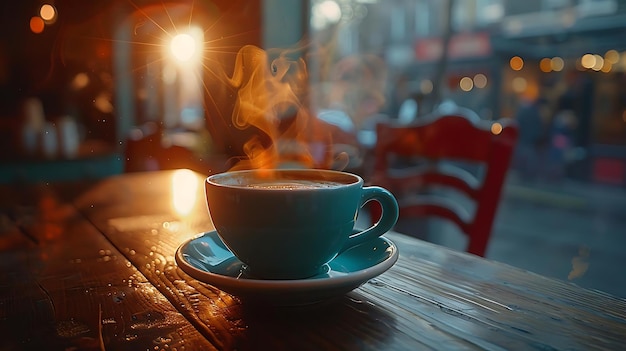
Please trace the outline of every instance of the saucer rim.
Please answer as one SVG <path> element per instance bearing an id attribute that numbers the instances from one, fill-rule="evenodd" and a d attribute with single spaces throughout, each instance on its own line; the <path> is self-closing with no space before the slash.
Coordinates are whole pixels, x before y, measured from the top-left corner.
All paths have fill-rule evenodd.
<path id="1" fill-rule="evenodd" d="M 182 242 L 177 249 L 175 255 L 175 259 L 178 267 L 193 278 L 205 283 L 213 285 L 227 292 L 234 290 L 243 291 L 267 292 L 280 291 L 303 291 L 313 289 L 319 290 L 328 289 L 344 285 L 353 285 L 357 282 L 362 282 L 361 284 L 385 272 L 397 262 L 399 255 L 398 249 L 394 242 L 383 236 L 371 240 L 383 239 L 389 246 L 388 250 L 392 250 L 382 261 L 375 263 L 366 268 L 352 272 L 345 273 L 340 276 L 331 276 L 319 278 L 312 278 L 281 280 L 238 278 L 200 269 L 195 267 L 186 261 L 181 250 L 193 241 L 212 233 L 221 240 L 214 229 L 194 236 Z"/>

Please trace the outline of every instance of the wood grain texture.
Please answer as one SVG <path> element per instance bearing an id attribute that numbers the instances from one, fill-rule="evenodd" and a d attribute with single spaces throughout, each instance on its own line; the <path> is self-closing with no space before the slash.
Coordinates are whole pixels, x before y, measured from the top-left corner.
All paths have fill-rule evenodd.
<path id="1" fill-rule="evenodd" d="M 438 340 L 463 341 L 475 348 L 484 349 L 566 349 L 570 350 L 621 349 L 626 332 L 626 301 L 595 291 L 583 289 L 573 284 L 552 279 L 498 263 L 442 248 L 423 242 L 416 244 L 413 239 L 400 235 L 389 234 L 390 238 L 401 248 L 399 261 L 390 271 L 362 287 L 369 297 L 396 304 L 405 315 L 412 314 L 419 316 L 437 333 L 442 334 Z"/>
<path id="2" fill-rule="evenodd" d="M 362 350 L 451 349 L 566 349 L 579 350 L 620 348 L 626 331 L 626 302 L 599 292 L 582 289 L 572 284 L 547 278 L 475 256 L 453 251 L 395 233 L 386 235 L 400 247 L 400 260 L 391 270 L 344 297 L 324 304 L 295 308 L 279 308 L 248 304 L 213 287 L 190 278 L 176 266 L 173 256 L 178 245 L 191 236 L 212 229 L 204 200 L 202 176 L 197 175 L 196 195 L 188 198 L 195 203 L 186 215 L 181 215 L 172 210 L 175 187 L 170 186 L 174 173 L 166 172 L 159 175 L 139 175 L 110 180 L 93 189 L 77 202 L 79 208 L 140 271 L 157 288 L 180 310 L 217 349 L 258 349 L 259 345 L 271 349 L 357 349 Z M 92 208 L 90 202 L 99 204 Z"/>
<path id="3" fill-rule="evenodd" d="M 203 176 L 195 174 L 174 187 L 172 179 L 183 173 L 172 171 L 110 178 L 76 192 L 68 191 L 46 199 L 45 192 L 33 192 L 27 196 L 37 200 L 29 205 L 24 199 L 0 200 L 3 217 L 0 233 L 14 247 L 0 252 L 0 349 L 78 349 L 143 350 L 147 349 L 224 350 L 470 350 L 478 349 L 499 350 L 523 349 L 548 350 L 621 350 L 626 332 L 626 301 L 468 254 L 447 249 L 396 233 L 386 234 L 400 249 L 400 259 L 390 270 L 347 295 L 325 303 L 301 307 L 277 307 L 248 303 L 188 276 L 174 262 L 174 253 L 180 243 L 199 233 L 212 229 L 203 194 Z M 71 204 L 60 198 L 73 199 Z"/>
<path id="4" fill-rule="evenodd" d="M 70 204 L 63 201 L 57 190 L 42 186 L 23 191 L 3 189 L 6 196 L 1 202 L 3 225 L 0 242 L 5 243 L 8 237 L 22 237 L 21 244 L 8 247 L 3 245 L 0 255 L 0 349 L 31 350 L 105 350 L 134 350 L 150 348 L 169 348 L 208 350 L 213 348 L 152 284 L 95 228 Z M 16 205 L 9 208 L 8 201 Z M 3 224 L 9 220 L 13 225 Z M 12 243 L 20 242 L 11 238 Z"/>

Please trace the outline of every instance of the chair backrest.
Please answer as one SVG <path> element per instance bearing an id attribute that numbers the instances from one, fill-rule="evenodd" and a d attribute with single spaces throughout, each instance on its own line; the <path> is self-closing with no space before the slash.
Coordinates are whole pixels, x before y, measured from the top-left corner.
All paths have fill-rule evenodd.
<path id="1" fill-rule="evenodd" d="M 503 184 L 517 140 L 518 132 L 516 122 L 510 119 L 502 119 L 498 121 L 475 120 L 461 115 L 433 115 L 421 119 L 413 124 L 404 126 L 381 122 L 377 126 L 377 140 L 374 150 L 373 172 L 371 182 L 386 187 L 398 197 L 400 204 L 400 218 L 414 216 L 438 216 L 453 221 L 468 237 L 467 252 L 484 256 L 490 236 Z M 432 185 L 451 189 L 462 194 L 473 201 L 472 212 L 452 196 L 443 196 L 436 194 L 409 196 L 413 191 L 428 189 Z M 375 222 L 379 214 L 373 206 L 372 217 Z"/>

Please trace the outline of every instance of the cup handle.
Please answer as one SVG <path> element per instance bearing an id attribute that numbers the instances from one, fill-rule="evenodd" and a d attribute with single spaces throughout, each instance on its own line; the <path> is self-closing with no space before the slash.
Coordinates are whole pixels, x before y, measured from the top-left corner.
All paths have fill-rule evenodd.
<path id="1" fill-rule="evenodd" d="M 359 208 L 363 207 L 368 202 L 372 200 L 379 202 L 382 208 L 382 215 L 379 221 L 367 229 L 351 235 L 348 239 L 342 250 L 343 251 L 354 246 L 358 245 L 382 235 L 391 229 L 397 222 L 399 214 L 399 209 L 397 201 L 393 195 L 387 190 L 381 187 L 375 186 L 370 186 L 362 188 L 361 203 Z"/>

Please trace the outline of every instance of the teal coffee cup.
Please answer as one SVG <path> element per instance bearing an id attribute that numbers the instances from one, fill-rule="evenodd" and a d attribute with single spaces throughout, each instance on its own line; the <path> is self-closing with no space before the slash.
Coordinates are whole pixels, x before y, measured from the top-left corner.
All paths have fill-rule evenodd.
<path id="1" fill-rule="evenodd" d="M 281 170 L 252 170 L 228 172 L 212 175 L 206 179 L 205 188 L 209 212 L 218 235 L 235 256 L 245 264 L 246 274 L 259 279 L 302 279 L 322 273 L 326 264 L 343 251 L 381 236 L 395 225 L 398 217 L 398 204 L 393 195 L 384 188 L 373 186 L 364 187 L 362 178 L 356 175 L 339 171 L 308 169 Z M 378 201 L 382 208 L 382 217 L 377 223 L 362 231 L 355 230 L 355 221 L 359 210 L 367 201 Z"/>

